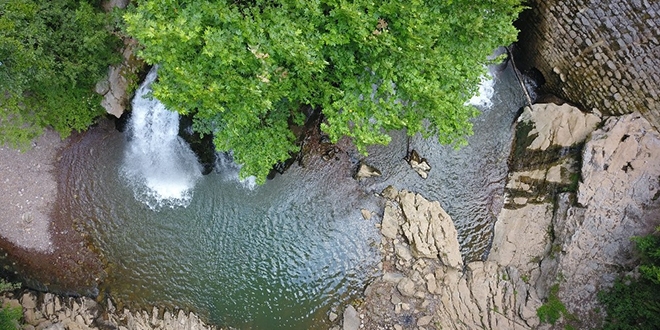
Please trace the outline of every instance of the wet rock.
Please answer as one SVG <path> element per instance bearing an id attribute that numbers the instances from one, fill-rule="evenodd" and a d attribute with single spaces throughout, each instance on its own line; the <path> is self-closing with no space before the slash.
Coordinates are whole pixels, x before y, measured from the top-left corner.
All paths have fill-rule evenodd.
<path id="1" fill-rule="evenodd" d="M 372 214 L 369 210 L 363 209 L 361 209 L 361 214 L 364 220 L 370 220 L 372 216 Z"/>
<path id="2" fill-rule="evenodd" d="M 216 152 L 212 134 L 201 135 L 192 129 L 193 124 L 193 120 L 191 116 L 180 116 L 179 123 L 179 130 L 178 134 L 182 139 L 188 143 L 192 151 L 194 152 L 203 168 L 202 173 L 205 175 L 210 174 L 214 169 L 216 162 Z"/>
<path id="3" fill-rule="evenodd" d="M 41 330 L 50 329 L 84 330 L 93 329 L 112 329 L 149 330 L 153 329 L 168 330 L 186 329 L 191 330 L 210 330 L 216 328 L 207 325 L 191 312 L 187 314 L 181 310 L 177 310 L 177 317 L 173 318 L 170 312 L 165 312 L 163 317 L 159 317 L 158 308 L 154 307 L 151 315 L 145 311 L 133 312 L 127 309 L 118 313 L 109 299 L 106 307 L 101 306 L 91 299 L 86 297 L 77 298 L 57 296 L 51 293 L 43 293 L 37 294 L 32 291 L 25 291 L 21 295 L 22 306 L 17 299 L 8 299 L 9 292 L 0 296 L 0 300 L 11 306 L 22 307 L 24 320 L 29 324 L 24 329 L 37 329 Z M 36 306 L 29 309 L 25 306 Z M 35 303 L 39 301 L 44 303 Z"/>
<path id="4" fill-rule="evenodd" d="M 343 314 L 343 330 L 358 330 L 360 326 L 360 320 L 358 316 L 357 310 L 351 305 L 348 305 L 345 310 Z"/>
<path id="5" fill-rule="evenodd" d="M 428 174 L 431 169 L 431 167 L 426 159 L 421 157 L 414 148 L 406 157 L 405 159 L 411 167 L 418 175 L 424 179 L 428 178 Z"/>
<path id="6" fill-rule="evenodd" d="M 140 59 L 136 57 L 135 52 L 138 46 L 137 41 L 125 37 L 122 52 L 123 59 L 122 63 L 109 67 L 108 72 L 107 79 L 97 83 L 97 93 L 104 95 L 100 105 L 108 112 L 119 119 L 129 105 L 131 96 L 133 92 L 130 88 L 137 85 L 141 75 L 146 72 L 146 64 Z"/>
<path id="7" fill-rule="evenodd" d="M 376 168 L 374 167 L 361 162 L 358 166 L 357 170 L 354 176 L 355 179 L 359 181 L 366 178 L 378 177 L 382 175 L 380 171 Z"/>
<path id="8" fill-rule="evenodd" d="M 396 238 L 399 226 L 398 221 L 399 216 L 398 213 L 400 213 L 399 209 L 394 202 L 388 201 L 387 200 L 386 204 L 383 217 L 381 223 L 381 231 L 382 235 L 389 238 L 394 239 Z"/>

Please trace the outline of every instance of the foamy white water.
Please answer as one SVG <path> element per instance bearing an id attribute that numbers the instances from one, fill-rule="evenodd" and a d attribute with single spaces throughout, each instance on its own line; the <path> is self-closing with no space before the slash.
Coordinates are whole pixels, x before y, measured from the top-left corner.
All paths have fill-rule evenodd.
<path id="1" fill-rule="evenodd" d="M 494 96 L 494 80 L 491 74 L 482 76 L 480 81 L 478 93 L 472 97 L 465 103 L 471 105 L 481 109 L 486 109 L 491 108 L 493 104 L 492 99 L 493 94 Z"/>
<path id="2" fill-rule="evenodd" d="M 129 133 L 130 137 L 121 171 L 134 191 L 136 199 L 144 203 L 153 209 L 165 206 L 171 207 L 182 206 L 187 206 L 192 198 L 192 192 L 196 182 L 201 176 L 202 170 L 196 156 L 187 144 L 178 136 L 179 116 L 176 112 L 168 110 L 159 100 L 147 96 L 151 91 L 151 85 L 157 76 L 157 69 L 155 66 L 149 73 L 143 83 L 137 91 L 132 102 L 132 116 L 129 120 Z"/>

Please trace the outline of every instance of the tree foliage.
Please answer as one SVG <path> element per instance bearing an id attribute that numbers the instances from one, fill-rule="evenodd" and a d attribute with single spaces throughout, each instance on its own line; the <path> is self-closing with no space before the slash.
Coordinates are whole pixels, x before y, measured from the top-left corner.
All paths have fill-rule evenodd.
<path id="1" fill-rule="evenodd" d="M 0 96 L 0 144 L 8 143 L 15 146 L 23 145 L 40 134 L 44 127 L 52 127 L 63 136 L 67 136 L 73 130 L 84 130 L 101 113 L 100 98 L 93 90 L 95 84 L 107 71 L 108 65 L 120 59 L 117 50 L 119 40 L 108 30 L 108 18 L 88 1 L 68 0 L 8 0 L 0 2 L 0 90 L 5 94 Z"/>
<path id="2" fill-rule="evenodd" d="M 426 137 L 434 135 L 443 143 L 461 143 L 471 131 L 470 119 L 476 115 L 476 110 L 463 104 L 475 93 L 489 55 L 496 47 L 514 42 L 517 32 L 511 24 L 521 9 L 519 0 L 447 0 L 443 1 L 401 0 L 373 1 L 369 0 L 142 0 L 135 10 L 125 15 L 128 33 L 138 39 L 143 46 L 141 56 L 150 64 L 159 64 L 159 80 L 154 86 L 154 95 L 168 107 L 182 114 L 194 114 L 195 130 L 205 134 L 212 133 L 218 150 L 233 150 L 235 159 L 244 165 L 242 175 L 255 175 L 262 182 L 273 164 L 287 159 L 296 148 L 289 125 L 301 123 L 300 107 L 304 105 L 323 110 L 326 121 L 321 128 L 335 141 L 344 136 L 350 137 L 362 153 L 367 145 L 389 143 L 387 131 L 405 128 L 410 135 L 420 132 Z"/>
<path id="3" fill-rule="evenodd" d="M 598 296 L 601 303 L 606 307 L 607 317 L 605 321 L 604 329 L 612 330 L 617 329 L 660 329 L 660 272 L 660 227 L 654 234 L 646 236 L 633 238 L 641 258 L 639 269 L 640 275 L 638 279 L 627 278 L 617 279 L 613 287 L 606 291 L 601 291 Z"/>

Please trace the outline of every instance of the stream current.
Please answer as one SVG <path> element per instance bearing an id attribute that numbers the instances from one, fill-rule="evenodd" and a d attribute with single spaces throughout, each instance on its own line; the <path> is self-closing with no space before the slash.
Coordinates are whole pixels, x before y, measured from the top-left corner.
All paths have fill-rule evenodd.
<path id="1" fill-rule="evenodd" d="M 65 185 L 62 208 L 84 227 L 89 239 L 108 264 L 102 290 L 117 300 L 148 311 L 152 305 L 190 309 L 212 323 L 243 329 L 307 329 L 328 327 L 327 313 L 357 297 L 369 280 L 378 273 L 380 235 L 376 225 L 381 217 L 364 220 L 359 210 L 382 211 L 382 201 L 373 194 L 389 185 L 417 192 L 432 200 L 439 200 L 456 224 L 464 258 L 471 260 L 484 258 L 488 250 L 496 214 L 501 207 L 514 117 L 525 101 L 512 69 L 507 67 L 495 73 L 491 94 L 481 107 L 482 114 L 474 120 L 474 135 L 470 137 L 468 146 L 457 150 L 417 136 L 411 139 L 410 145 L 433 166 L 427 181 L 422 179 L 404 162 L 408 140 L 403 132 L 393 132 L 391 145 L 370 148 L 366 162 L 382 170 L 383 176 L 358 182 L 351 178 L 350 162 L 318 162 L 305 167 L 294 165 L 286 172 L 260 187 L 238 179 L 238 167 L 225 159 L 217 164 L 215 172 L 205 176 L 199 175 L 200 169 L 187 145 L 176 136 L 178 122 L 157 100 L 143 99 L 156 73 L 151 74 L 136 94 L 133 118 L 126 133 L 92 130 L 63 153 L 62 177 Z"/>

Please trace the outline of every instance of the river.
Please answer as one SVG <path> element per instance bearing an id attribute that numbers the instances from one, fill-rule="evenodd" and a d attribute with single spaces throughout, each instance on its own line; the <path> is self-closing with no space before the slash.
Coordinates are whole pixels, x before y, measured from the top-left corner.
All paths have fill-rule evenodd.
<path id="1" fill-rule="evenodd" d="M 130 130 L 124 134 L 108 130 L 93 130 L 63 153 L 64 195 L 60 200 L 68 214 L 83 226 L 90 240 L 108 265 L 101 290 L 119 301 L 141 308 L 160 305 L 193 310 L 212 323 L 244 329 L 297 329 L 328 328 L 327 313 L 356 298 L 378 270 L 379 216 L 363 220 L 361 208 L 380 213 L 383 201 L 374 194 L 389 185 L 418 192 L 430 199 L 438 200 L 455 221 L 464 257 L 470 260 L 483 258 L 488 251 L 495 217 L 501 205 L 514 117 L 524 101 L 512 69 L 495 72 L 491 106 L 481 106 L 483 114 L 474 120 L 474 135 L 469 138 L 469 145 L 458 150 L 415 136 L 410 143 L 433 167 L 427 180 L 421 179 L 404 161 L 407 140 L 403 132 L 393 132 L 391 145 L 370 148 L 366 162 L 380 169 L 384 176 L 358 182 L 351 177 L 352 162 L 346 160 L 313 162 L 304 168 L 296 165 L 262 186 L 238 180 L 236 165 L 226 160 L 218 163 L 213 173 L 203 177 L 187 146 L 176 137 L 176 118 L 162 118 L 154 113 L 160 106 L 156 100 L 139 100 L 140 95 L 149 91 L 149 80 L 140 88 Z"/>

